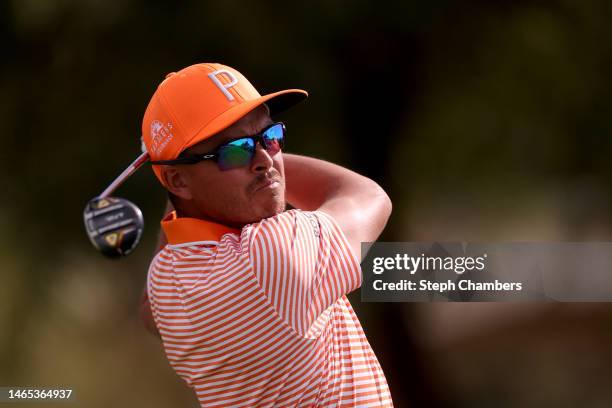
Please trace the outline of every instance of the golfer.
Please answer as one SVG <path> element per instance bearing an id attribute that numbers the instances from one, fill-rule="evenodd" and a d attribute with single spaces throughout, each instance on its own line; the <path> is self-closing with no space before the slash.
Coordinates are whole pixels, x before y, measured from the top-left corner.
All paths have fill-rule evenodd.
<path id="1" fill-rule="evenodd" d="M 168 192 L 173 210 L 160 222 L 167 242 L 153 259 L 148 272 L 147 293 L 142 303 L 144 318 L 158 332 L 171 367 L 194 390 L 202 407 L 393 407 L 385 377 L 346 295 L 361 285 L 360 242 L 377 240 L 391 213 L 391 202 L 383 190 L 373 181 L 344 168 L 325 161 L 281 152 L 289 127 L 274 121 L 275 115 L 306 98 L 306 91 L 292 89 L 261 96 L 243 75 L 229 66 L 208 63 L 194 65 L 168 75 L 155 92 L 144 114 L 142 137 L 156 176 Z"/>

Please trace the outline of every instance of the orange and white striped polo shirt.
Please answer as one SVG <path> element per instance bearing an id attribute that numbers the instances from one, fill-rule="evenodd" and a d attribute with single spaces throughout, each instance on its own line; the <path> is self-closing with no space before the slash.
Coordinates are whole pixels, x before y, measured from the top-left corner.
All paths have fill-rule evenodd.
<path id="1" fill-rule="evenodd" d="M 345 295 L 361 285 L 360 267 L 344 235 L 332 217 L 320 211 L 308 212 L 291 210 L 236 230 L 198 219 L 179 218 L 173 213 L 161 223 L 169 243 L 153 260 L 149 269 L 147 286 L 153 317 L 161 336 L 166 355 L 172 367 L 195 391 L 202 407 L 393 407 L 392 401 L 383 371 L 364 334 L 359 321 Z"/>

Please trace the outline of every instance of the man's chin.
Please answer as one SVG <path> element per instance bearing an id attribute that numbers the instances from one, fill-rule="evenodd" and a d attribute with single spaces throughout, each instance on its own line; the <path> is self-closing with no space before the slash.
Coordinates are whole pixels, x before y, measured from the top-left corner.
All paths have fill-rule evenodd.
<path id="1" fill-rule="evenodd" d="M 273 217 L 285 211 L 286 207 L 286 203 L 283 199 L 283 201 L 276 201 L 262 208 L 259 213 L 260 217 L 260 221 L 262 219 Z"/>

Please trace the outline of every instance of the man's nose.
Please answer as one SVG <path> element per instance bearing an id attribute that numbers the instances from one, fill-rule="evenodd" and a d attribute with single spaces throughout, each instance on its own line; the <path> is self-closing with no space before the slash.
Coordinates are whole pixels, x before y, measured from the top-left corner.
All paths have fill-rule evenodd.
<path id="1" fill-rule="evenodd" d="M 263 147 L 260 143 L 257 143 L 254 155 L 251 164 L 251 171 L 255 173 L 259 173 L 266 172 L 273 166 L 273 160 L 269 153 Z"/>

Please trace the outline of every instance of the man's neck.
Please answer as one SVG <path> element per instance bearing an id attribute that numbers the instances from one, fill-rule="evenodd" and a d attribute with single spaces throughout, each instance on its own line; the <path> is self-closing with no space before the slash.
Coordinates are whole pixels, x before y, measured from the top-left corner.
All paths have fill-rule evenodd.
<path id="1" fill-rule="evenodd" d="M 197 208 L 192 208 L 192 206 L 186 205 L 182 202 L 178 202 L 174 204 L 177 216 L 177 218 L 192 218 L 210 222 L 225 226 L 231 228 L 240 230 L 247 224 L 241 223 L 236 223 L 226 220 L 220 220 L 207 214 L 203 212 Z"/>

